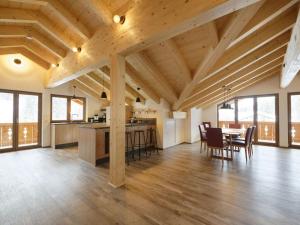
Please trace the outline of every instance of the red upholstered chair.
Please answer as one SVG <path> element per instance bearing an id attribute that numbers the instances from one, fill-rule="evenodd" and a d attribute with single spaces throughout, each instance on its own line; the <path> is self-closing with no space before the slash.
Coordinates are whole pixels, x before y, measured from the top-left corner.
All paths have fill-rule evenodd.
<path id="1" fill-rule="evenodd" d="M 205 126 L 204 127 L 206 131 L 207 129 L 212 127 L 211 124 L 211 122 L 205 122 L 201 123 Z"/>
<path id="2" fill-rule="evenodd" d="M 206 131 L 204 127 L 204 125 L 199 125 L 199 127 L 198 125 L 200 134 L 201 146 L 201 152 L 202 150 L 203 144 L 206 150 L 207 147 L 207 138 Z"/>
<path id="3" fill-rule="evenodd" d="M 226 150 L 227 151 L 227 155 L 228 157 L 228 146 L 227 142 L 223 140 L 222 128 L 208 128 L 207 131 L 207 142 L 208 150 L 212 151 L 211 152 L 211 156 L 213 155 L 213 151 L 216 150 L 218 150 L 220 155 L 221 152 L 222 164 L 224 160 L 224 150 Z M 231 157 L 233 156 L 233 152 L 231 148 Z"/>
<path id="4" fill-rule="evenodd" d="M 245 150 L 245 154 L 246 160 L 247 161 L 249 155 L 250 158 L 250 150 L 251 138 L 252 128 L 250 127 L 248 127 L 246 133 L 244 141 L 243 139 L 234 139 L 231 141 L 231 145 L 235 147 L 241 148 L 242 146 Z"/>

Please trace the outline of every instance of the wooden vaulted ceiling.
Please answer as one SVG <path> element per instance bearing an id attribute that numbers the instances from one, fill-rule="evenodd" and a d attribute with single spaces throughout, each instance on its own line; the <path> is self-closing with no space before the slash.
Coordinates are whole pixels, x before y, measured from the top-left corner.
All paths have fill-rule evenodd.
<path id="1" fill-rule="evenodd" d="M 171 104 L 174 110 L 186 110 L 192 107 L 205 107 L 221 100 L 222 94 L 222 85 L 228 85 L 232 90 L 232 94 L 263 80 L 279 74 L 288 43 L 290 41 L 291 31 L 296 21 L 299 9 L 299 0 L 266 0 L 248 1 L 247 4 L 233 1 L 219 1 L 220 6 L 224 2 L 234 10 L 227 10 L 215 9 L 220 15 L 213 14 L 208 16 L 205 23 L 198 22 L 203 18 L 198 18 L 186 28 L 164 36 L 148 44 L 144 43 L 125 51 L 126 59 L 126 88 L 127 104 L 138 96 L 144 99 L 150 98 L 158 103 L 162 97 Z M 48 70 L 51 64 L 63 63 L 63 66 L 53 71 L 50 82 L 66 73 L 75 57 L 71 51 L 72 47 L 81 46 L 85 47 L 85 42 L 95 44 L 107 27 L 113 27 L 112 16 L 115 12 L 127 13 L 133 16 L 135 4 L 151 4 L 132 0 L 107 0 L 103 1 L 93 0 L 1 0 L 0 5 L 0 54 L 20 53 Z M 72 68 L 74 75 L 69 79 L 85 92 L 95 97 L 99 97 L 103 87 L 109 93 L 110 86 L 109 69 L 108 63 L 99 67 L 91 66 L 89 70 L 82 60 Z M 124 26 L 125 35 L 132 35 L 129 30 L 125 33 L 126 26 Z M 76 71 L 77 66 L 82 68 L 80 74 Z M 156 15 L 165 15 L 160 10 Z M 109 48 L 103 48 L 103 52 L 109 51 Z M 136 87 L 141 87 L 141 91 L 137 92 Z M 125 49 L 123 41 L 120 46 Z M 157 13 L 150 11 L 151 15 Z M 95 60 L 90 60 L 92 64 Z"/>

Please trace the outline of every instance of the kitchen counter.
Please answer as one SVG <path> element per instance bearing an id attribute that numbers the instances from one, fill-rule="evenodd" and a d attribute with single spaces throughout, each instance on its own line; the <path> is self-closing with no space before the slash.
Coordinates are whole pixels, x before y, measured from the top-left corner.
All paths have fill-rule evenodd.
<path id="1" fill-rule="evenodd" d="M 79 157 L 95 166 L 99 163 L 108 161 L 109 157 L 109 153 L 110 143 L 109 139 L 110 131 L 110 126 L 105 123 L 99 123 L 97 124 L 92 124 L 80 125 L 79 128 L 78 144 L 79 148 Z M 134 134 L 134 130 L 144 130 L 146 135 L 148 129 L 153 128 L 151 129 L 156 129 L 156 119 L 144 119 L 139 121 L 136 123 L 126 123 L 126 131 L 132 132 L 132 139 Z M 140 141 L 143 142 L 143 140 Z"/>

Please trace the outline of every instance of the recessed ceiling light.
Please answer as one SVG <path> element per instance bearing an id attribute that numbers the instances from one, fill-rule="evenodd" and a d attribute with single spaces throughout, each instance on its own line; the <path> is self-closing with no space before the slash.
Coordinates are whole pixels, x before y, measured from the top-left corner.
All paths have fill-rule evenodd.
<path id="1" fill-rule="evenodd" d="M 113 20 L 116 24 L 117 23 L 123 24 L 124 23 L 126 18 L 125 18 L 124 14 L 123 16 L 115 15 L 114 14 Z"/>
<path id="2" fill-rule="evenodd" d="M 20 59 L 16 58 L 15 57 L 14 62 L 15 64 L 20 65 L 22 62 Z"/>
<path id="3" fill-rule="evenodd" d="M 55 67 L 59 67 L 59 66 L 58 62 L 57 64 L 54 64 L 54 63 L 50 65 L 54 68 Z"/>

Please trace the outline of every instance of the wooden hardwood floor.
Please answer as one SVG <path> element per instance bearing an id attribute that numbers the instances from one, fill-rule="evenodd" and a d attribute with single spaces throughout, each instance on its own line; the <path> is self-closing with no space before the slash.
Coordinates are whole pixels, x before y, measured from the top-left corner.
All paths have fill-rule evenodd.
<path id="1" fill-rule="evenodd" d="M 114 189 L 107 183 L 108 177 L 108 169 L 104 167 L 94 168 L 77 158 L 76 149 L 62 150 L 41 149 L 11 153 L 0 154 L 0 225 L 53 225 L 73 224 L 84 225 L 121 224 L 140 225 L 145 224 L 178 225 L 201 224 L 243 224 L 256 225 L 260 224 L 277 225 L 300 224 L 300 150 L 291 150 L 267 147 L 256 147 L 254 157 L 247 165 L 243 153 L 238 153 L 234 162 L 225 162 L 223 168 L 220 160 L 208 160 L 204 154 L 200 155 L 199 150 L 199 143 L 191 145 L 185 144 L 168 149 L 148 159 L 131 163 L 126 169 L 127 176 L 126 187 L 119 189 Z"/>

